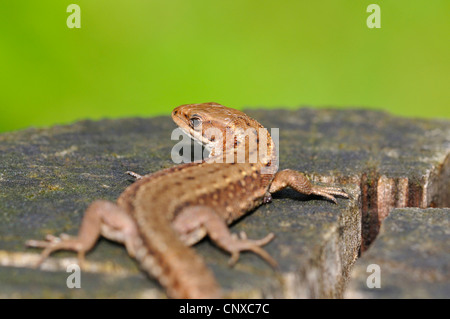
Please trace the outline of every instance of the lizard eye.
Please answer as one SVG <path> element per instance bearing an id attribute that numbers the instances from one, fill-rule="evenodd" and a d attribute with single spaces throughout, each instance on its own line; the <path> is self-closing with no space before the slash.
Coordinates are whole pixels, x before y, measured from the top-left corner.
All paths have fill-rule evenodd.
<path id="1" fill-rule="evenodd" d="M 201 119 L 197 117 L 194 117 L 190 119 L 190 123 L 191 127 L 195 128 L 199 126 L 201 123 Z"/>

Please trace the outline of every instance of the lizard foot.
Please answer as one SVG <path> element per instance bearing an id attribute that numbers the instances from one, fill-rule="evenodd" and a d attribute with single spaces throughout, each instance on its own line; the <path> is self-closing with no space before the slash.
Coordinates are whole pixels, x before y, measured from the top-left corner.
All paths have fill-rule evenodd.
<path id="1" fill-rule="evenodd" d="M 231 235 L 231 241 L 227 245 L 226 250 L 231 253 L 231 257 L 229 261 L 229 266 L 234 266 L 237 262 L 239 258 L 241 251 L 251 251 L 258 255 L 267 262 L 274 268 L 277 268 L 278 266 L 277 262 L 263 249 L 260 247 L 269 243 L 275 236 L 273 233 L 270 233 L 262 239 L 256 240 L 247 239 L 247 236 L 245 232 L 241 232 L 239 237 L 235 234 Z"/>
<path id="2" fill-rule="evenodd" d="M 313 185 L 311 190 L 311 194 L 322 196 L 332 201 L 336 204 L 337 204 L 336 197 L 335 199 L 334 195 L 341 196 L 345 198 L 349 198 L 349 195 L 341 189 L 336 187 L 327 187 L 315 185 Z"/>
<path id="3" fill-rule="evenodd" d="M 82 243 L 75 238 L 66 234 L 62 234 L 58 237 L 51 235 L 46 236 L 44 241 L 36 240 L 28 240 L 25 246 L 44 249 L 41 253 L 40 260 L 36 263 L 35 267 L 38 268 L 51 253 L 58 250 L 72 250 L 78 252 L 78 261 L 81 268 L 84 260 L 85 250 Z"/>

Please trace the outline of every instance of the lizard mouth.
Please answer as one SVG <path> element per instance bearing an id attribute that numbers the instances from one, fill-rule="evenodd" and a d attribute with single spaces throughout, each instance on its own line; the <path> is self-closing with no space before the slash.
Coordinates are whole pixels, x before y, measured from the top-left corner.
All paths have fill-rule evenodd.
<path id="1" fill-rule="evenodd" d="M 191 128 L 184 118 L 178 115 L 174 114 L 172 114 L 172 118 L 173 120 L 184 133 L 194 140 L 206 147 L 208 147 L 212 143 L 208 139 L 203 136 L 201 131 L 197 131 Z"/>

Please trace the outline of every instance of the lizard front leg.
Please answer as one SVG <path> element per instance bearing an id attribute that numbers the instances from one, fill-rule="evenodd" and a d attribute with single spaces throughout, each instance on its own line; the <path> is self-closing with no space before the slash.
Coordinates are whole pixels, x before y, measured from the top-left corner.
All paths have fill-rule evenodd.
<path id="1" fill-rule="evenodd" d="M 93 248 L 100 235 L 117 242 L 124 243 L 129 254 L 134 257 L 136 248 L 135 244 L 137 236 L 137 229 L 131 217 L 126 214 L 122 208 L 113 203 L 107 201 L 99 200 L 92 203 L 85 212 L 77 237 L 73 237 L 62 233 L 59 238 L 48 234 L 45 241 L 31 240 L 27 241 L 26 245 L 30 247 L 44 248 L 41 254 L 41 258 L 36 266 L 38 266 L 53 252 L 59 250 L 70 250 L 78 252 L 78 259 L 81 267 L 84 260 L 85 253 Z"/>
<path id="2" fill-rule="evenodd" d="M 270 242 L 274 237 L 273 233 L 268 234 L 267 236 L 259 240 L 252 240 L 247 238 L 245 233 L 241 231 L 240 238 L 235 234 L 231 233 L 225 221 L 215 212 L 213 208 L 205 206 L 192 206 L 184 209 L 175 219 L 171 224 L 180 235 L 183 241 L 191 244 L 197 240 L 190 240 L 190 234 L 198 240 L 199 234 L 207 233 L 213 242 L 218 246 L 231 254 L 231 257 L 229 262 L 231 266 L 237 262 L 241 251 L 252 251 L 258 255 L 276 269 L 278 263 L 261 247 Z"/>
<path id="3" fill-rule="evenodd" d="M 341 189 L 336 187 L 328 187 L 320 186 L 312 184 L 304 174 L 300 172 L 288 169 L 277 172 L 271 184 L 269 189 L 269 193 L 273 193 L 283 189 L 287 187 L 291 187 L 300 193 L 308 195 L 317 195 L 325 197 L 336 203 L 336 199 L 333 195 L 341 196 L 346 198 L 350 197 Z"/>

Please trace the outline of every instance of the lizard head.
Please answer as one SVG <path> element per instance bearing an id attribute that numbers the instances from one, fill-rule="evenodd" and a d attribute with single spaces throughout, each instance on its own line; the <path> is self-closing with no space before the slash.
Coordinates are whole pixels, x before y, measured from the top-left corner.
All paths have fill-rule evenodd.
<path id="1" fill-rule="evenodd" d="M 257 121 L 251 118 L 241 111 L 226 107 L 217 103 L 211 102 L 210 103 L 192 104 L 183 105 L 179 106 L 172 111 L 172 117 L 175 123 L 187 134 L 192 138 L 202 144 L 211 152 L 210 156 L 218 155 L 245 145 L 245 141 L 249 139 L 249 135 L 257 141 L 258 134 L 257 132 L 259 128 L 264 128 Z"/>
<path id="2" fill-rule="evenodd" d="M 219 143 L 224 142 L 227 131 L 233 133 L 237 132 L 236 128 L 243 127 L 241 122 L 247 120 L 247 124 L 251 121 L 256 122 L 248 117 L 245 113 L 231 108 L 226 107 L 214 102 L 208 103 L 194 104 L 180 105 L 172 111 L 172 117 L 175 123 L 186 133 L 194 139 L 201 143 L 208 148 L 213 148 Z"/>

